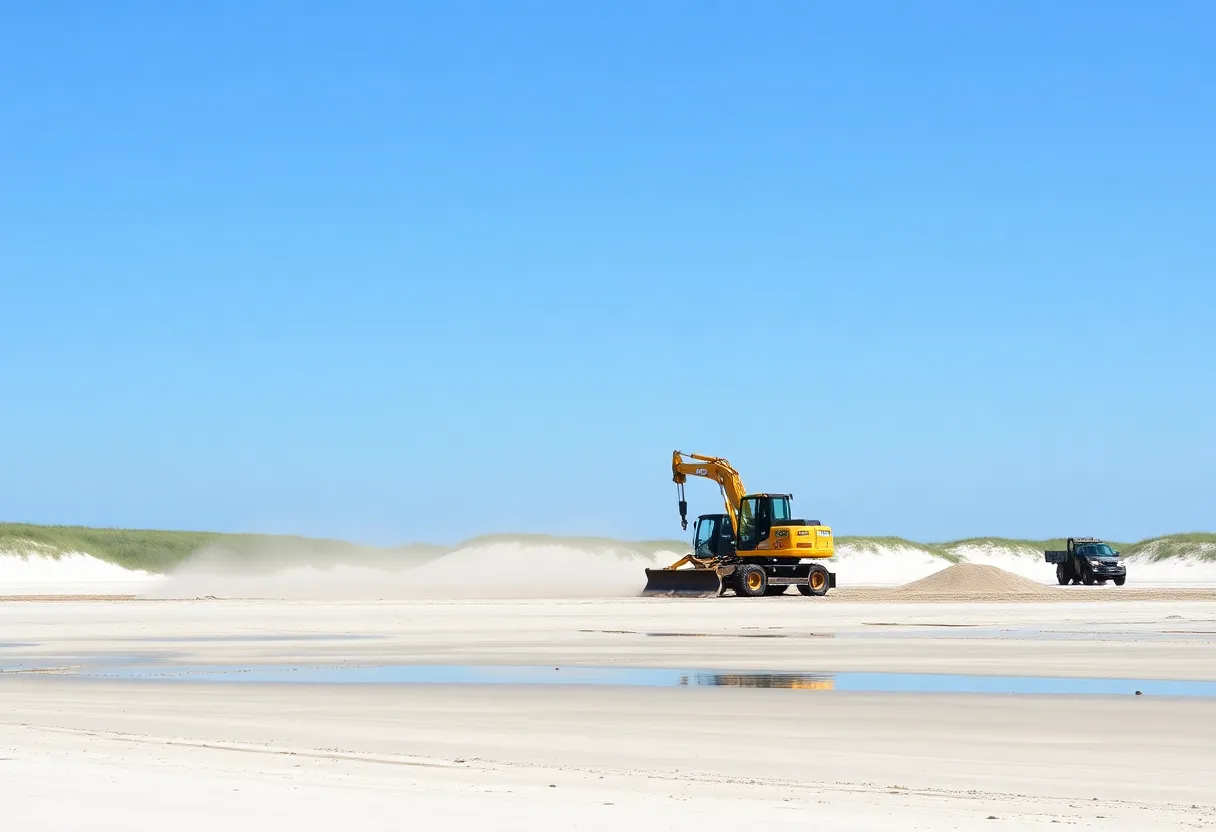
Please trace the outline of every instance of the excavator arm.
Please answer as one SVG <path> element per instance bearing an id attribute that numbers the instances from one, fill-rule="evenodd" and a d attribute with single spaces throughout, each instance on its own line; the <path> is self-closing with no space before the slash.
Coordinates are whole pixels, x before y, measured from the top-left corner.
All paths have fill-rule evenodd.
<path id="1" fill-rule="evenodd" d="M 734 533 L 738 534 L 738 513 L 745 490 L 739 473 L 726 459 L 682 452 L 677 450 L 673 452 L 672 468 L 673 480 L 678 485 L 679 505 L 682 528 L 687 529 L 687 503 L 684 493 L 684 485 L 688 476 L 702 477 L 716 481 L 720 486 L 726 508 Z"/>

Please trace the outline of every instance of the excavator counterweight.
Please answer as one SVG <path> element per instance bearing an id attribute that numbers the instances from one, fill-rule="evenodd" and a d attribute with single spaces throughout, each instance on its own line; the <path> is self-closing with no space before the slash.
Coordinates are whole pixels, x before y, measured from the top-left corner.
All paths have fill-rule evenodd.
<path id="1" fill-rule="evenodd" d="M 647 582 L 641 594 L 686 597 L 718 597 L 732 588 L 737 596 L 781 595 L 794 585 L 802 595 L 823 596 L 836 585 L 835 575 L 815 560 L 834 557 L 834 542 L 831 528 L 816 521 L 791 518 L 791 494 L 747 493 L 738 472 L 723 458 L 673 452 L 672 479 L 677 484 L 682 528 L 687 528 L 687 504 L 683 487 L 689 475 L 711 479 L 719 483 L 726 509 L 725 513 L 700 515 L 696 522 L 693 551 L 668 567 L 646 570 Z"/>

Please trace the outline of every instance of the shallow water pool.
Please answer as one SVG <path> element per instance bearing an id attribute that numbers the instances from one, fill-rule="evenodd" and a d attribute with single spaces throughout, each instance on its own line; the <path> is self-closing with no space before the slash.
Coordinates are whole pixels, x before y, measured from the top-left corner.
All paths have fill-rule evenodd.
<path id="1" fill-rule="evenodd" d="M 812 672 L 587 666 L 433 665 L 278 666 L 274 665 L 210 666 L 172 666 L 138 665 L 77 670 L 74 676 L 202 683 L 378 684 L 539 685 L 595 685 L 635 687 L 737 687 L 790 689 L 810 691 L 1082 695 L 1136 695 L 1216 697 L 1216 682 L 1210 681 L 910 673 Z"/>

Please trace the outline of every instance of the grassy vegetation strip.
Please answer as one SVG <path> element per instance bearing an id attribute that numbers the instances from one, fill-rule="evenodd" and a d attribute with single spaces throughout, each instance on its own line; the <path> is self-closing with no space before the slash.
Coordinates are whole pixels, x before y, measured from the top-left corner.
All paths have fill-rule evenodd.
<path id="1" fill-rule="evenodd" d="M 66 526 L 41 526 L 21 524 L 0 524 L 0 552 L 57 557 L 74 552 L 85 553 L 126 568 L 158 573 L 170 570 L 195 553 L 211 550 L 230 561 L 248 561 L 275 560 L 288 557 L 297 562 L 331 562 L 336 558 L 359 560 L 404 556 L 419 557 L 441 554 L 446 550 L 440 547 L 416 546 L 393 548 L 366 547 L 348 542 L 288 536 L 181 531 L 113 529 Z"/>
<path id="2" fill-rule="evenodd" d="M 897 550 L 903 548 L 920 551 L 957 563 L 963 557 L 960 553 L 978 548 L 1025 554 L 1032 557 L 1040 557 L 1044 550 L 1063 550 L 1066 546 L 1066 540 L 1062 538 L 1037 540 L 1000 538 L 970 538 L 938 543 L 922 543 L 896 537 L 863 537 L 843 536 L 837 538 L 837 546 L 846 546 L 861 551 Z M 1152 562 L 1183 557 L 1199 560 L 1216 561 L 1216 533 L 1197 532 L 1162 536 L 1131 543 L 1106 541 L 1124 557 L 1137 557 Z"/>

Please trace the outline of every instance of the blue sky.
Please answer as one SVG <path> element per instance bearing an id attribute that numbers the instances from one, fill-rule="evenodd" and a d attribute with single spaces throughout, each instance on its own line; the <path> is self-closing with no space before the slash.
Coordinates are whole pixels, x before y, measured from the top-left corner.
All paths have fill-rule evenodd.
<path id="1" fill-rule="evenodd" d="M 673 448 L 729 456 L 751 489 L 793 491 L 798 514 L 831 523 L 839 534 L 897 534 L 930 541 L 978 534 L 1141 536 L 1216 527 L 1210 478 L 1216 459 L 1216 144 L 1214 6 L 1201 2 L 525 3 L 11 3 L 0 16 L 0 438 L 0 520 L 297 533 L 379 542 L 452 541 L 483 532 L 531 531 L 636 537 L 681 536 L 668 459 Z M 688 488 L 693 513 L 718 509 L 717 488 L 699 481 Z"/>

